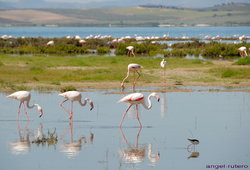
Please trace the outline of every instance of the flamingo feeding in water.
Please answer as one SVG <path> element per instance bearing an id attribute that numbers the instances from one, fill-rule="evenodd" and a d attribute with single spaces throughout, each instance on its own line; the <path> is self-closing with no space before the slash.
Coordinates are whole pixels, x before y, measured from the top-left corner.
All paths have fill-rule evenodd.
<path id="1" fill-rule="evenodd" d="M 20 109 L 23 103 L 24 111 L 25 113 L 28 120 L 29 120 L 28 114 L 26 110 L 26 108 L 24 102 L 26 102 L 26 104 L 27 108 L 31 109 L 35 107 L 37 107 L 37 108 L 40 113 L 40 118 L 43 114 L 43 111 L 41 106 L 38 104 L 33 104 L 31 107 L 29 104 L 31 97 L 31 96 L 30 92 L 26 91 L 19 91 L 15 92 L 5 97 L 16 99 L 20 101 L 20 103 L 18 111 L 18 121 L 19 119 L 20 113 Z"/>
<path id="2" fill-rule="evenodd" d="M 158 94 L 156 93 L 151 93 L 148 97 L 148 107 L 145 103 L 144 95 L 141 93 L 133 93 L 131 94 L 130 94 L 124 97 L 118 101 L 118 103 L 123 102 L 127 102 L 131 104 L 129 106 L 123 115 L 120 123 L 120 129 L 122 126 L 122 124 L 125 117 L 127 113 L 131 107 L 131 106 L 136 105 L 137 115 L 137 119 L 140 125 L 140 128 L 142 128 L 142 127 L 139 117 L 138 108 L 138 104 L 142 104 L 144 108 L 148 110 L 151 109 L 152 106 L 151 97 L 155 97 L 159 103 L 160 98 Z"/>
<path id="3" fill-rule="evenodd" d="M 139 74 L 138 69 L 139 69 L 143 67 L 141 65 L 132 63 L 133 64 L 129 64 L 128 67 L 127 75 L 126 76 L 123 80 L 121 84 L 122 89 L 126 88 L 124 86 L 124 84 L 125 80 L 129 77 L 130 73 L 130 71 L 134 71 L 134 76 L 133 89 L 135 89 L 135 84 L 136 82 L 139 78 L 140 76 L 140 72 Z M 138 76 L 136 79 L 135 76 L 135 71 L 138 75 Z"/>
<path id="4" fill-rule="evenodd" d="M 92 110 L 94 107 L 92 100 L 91 100 L 87 98 L 86 97 L 83 104 L 81 100 L 82 97 L 80 92 L 76 91 L 69 91 L 65 92 L 58 95 L 61 96 L 67 99 L 65 100 L 64 101 L 60 103 L 60 106 L 69 114 L 69 118 L 70 120 L 72 119 L 73 111 L 73 102 L 75 101 L 80 102 L 78 103 L 82 106 L 85 106 L 87 103 L 88 102 L 90 106 L 90 110 Z M 71 102 L 71 109 L 69 113 L 68 111 L 63 105 L 66 101 L 70 100 Z"/>

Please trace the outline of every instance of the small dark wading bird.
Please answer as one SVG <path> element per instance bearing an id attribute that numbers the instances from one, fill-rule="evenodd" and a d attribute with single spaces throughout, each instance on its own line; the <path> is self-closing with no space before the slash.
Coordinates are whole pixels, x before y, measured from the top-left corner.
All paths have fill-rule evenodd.
<path id="1" fill-rule="evenodd" d="M 78 103 L 82 106 L 85 106 L 87 103 L 88 102 L 90 106 L 90 110 L 92 110 L 94 107 L 92 100 L 91 100 L 87 98 L 86 97 L 83 104 L 81 100 L 82 97 L 80 92 L 76 91 L 69 91 L 65 92 L 58 95 L 61 96 L 67 99 L 65 100 L 64 101 L 60 103 L 60 105 L 69 115 L 69 119 L 72 120 L 73 112 L 73 102 L 75 101 L 80 102 Z M 63 105 L 66 101 L 70 100 L 71 102 L 71 106 L 70 113 Z"/>
<path id="2" fill-rule="evenodd" d="M 129 64 L 128 67 L 127 75 L 126 76 L 123 80 L 121 84 L 122 89 L 123 91 L 125 87 L 124 84 L 125 80 L 129 77 L 130 73 L 130 71 L 134 71 L 134 79 L 133 86 L 133 90 L 135 90 L 135 86 L 136 82 L 139 78 L 140 77 L 140 73 L 137 71 L 141 68 L 143 68 L 141 65 L 132 63 L 133 64 Z M 139 74 L 138 75 L 137 79 L 136 77 L 135 79 L 135 73 Z"/>
<path id="3" fill-rule="evenodd" d="M 159 103 L 160 98 L 158 94 L 154 93 L 151 93 L 148 97 L 148 107 L 145 103 L 144 95 L 141 93 L 134 93 L 130 94 L 124 97 L 118 101 L 118 103 L 123 102 L 127 102 L 131 104 L 129 106 L 123 115 L 120 123 L 120 129 L 122 126 L 122 124 L 125 117 L 127 113 L 131 107 L 131 106 L 136 105 L 137 117 L 137 119 L 140 125 L 140 128 L 142 128 L 142 125 L 139 118 L 138 105 L 138 104 L 142 104 L 144 108 L 148 110 L 151 109 L 152 105 L 151 98 L 152 97 L 156 98 Z"/>
<path id="4" fill-rule="evenodd" d="M 192 143 L 189 145 L 188 144 L 187 150 L 190 152 L 192 150 L 196 151 L 195 150 L 195 145 L 198 145 L 199 144 L 199 140 L 195 139 L 186 139 Z M 193 148 L 190 147 L 193 146 Z"/>
<path id="5" fill-rule="evenodd" d="M 199 140 L 195 139 L 188 139 L 191 143 L 191 144 L 195 145 L 199 144 Z"/>
<path id="6" fill-rule="evenodd" d="M 20 109 L 23 104 L 25 115 L 26 113 L 27 120 L 29 120 L 28 114 L 26 110 L 26 108 L 27 105 L 27 108 L 31 109 L 35 107 L 37 107 L 38 111 L 40 112 L 40 116 L 38 117 L 42 117 L 43 113 L 42 107 L 38 104 L 34 104 L 30 106 L 29 104 L 31 97 L 31 96 L 30 92 L 26 91 L 19 91 L 15 92 L 5 97 L 10 98 L 16 99 L 20 101 L 20 104 L 18 110 L 18 115 L 17 119 L 19 120 L 20 114 Z M 24 104 L 26 101 L 26 107 L 25 105 L 25 104 Z"/>

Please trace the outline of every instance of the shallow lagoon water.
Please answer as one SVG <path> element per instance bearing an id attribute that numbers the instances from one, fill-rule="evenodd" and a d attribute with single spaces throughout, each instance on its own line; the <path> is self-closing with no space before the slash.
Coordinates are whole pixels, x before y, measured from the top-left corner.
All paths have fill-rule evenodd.
<path id="1" fill-rule="evenodd" d="M 135 116 L 135 107 L 130 111 L 124 122 L 122 130 L 118 127 L 122 115 L 129 104 L 116 102 L 124 95 L 120 94 L 111 94 L 117 90 L 108 90 L 106 91 L 92 91 L 82 92 L 83 97 L 90 97 L 94 101 L 95 107 L 91 112 L 88 107 L 80 107 L 78 103 L 74 103 L 74 113 L 72 122 L 68 121 L 68 116 L 58 104 L 64 99 L 57 94 L 60 92 L 44 93 L 32 91 L 31 103 L 38 103 L 43 107 L 44 115 L 41 119 L 35 108 L 28 111 L 31 121 L 26 121 L 25 113 L 21 112 L 21 121 L 16 121 L 18 101 L 6 98 L 6 94 L 1 93 L 0 143 L 1 169 L 37 170 L 56 169 L 103 169 L 107 170 L 120 169 L 175 169 L 179 170 L 186 169 L 198 170 L 211 169 L 208 165 L 242 165 L 250 167 L 250 151 L 249 147 L 250 139 L 250 93 L 244 92 L 210 92 L 204 91 L 159 93 L 161 97 L 160 103 L 153 101 L 153 106 L 151 110 L 146 110 L 140 106 L 139 111 L 143 127 L 141 130 Z M 58 141 L 49 145 L 47 141 L 39 144 L 32 143 L 41 135 L 48 136 L 48 131 L 56 134 Z M 194 147 L 186 138 L 196 138 L 201 142 Z M 152 152 L 148 153 L 148 146 L 152 146 Z M 158 152 L 161 158 L 154 159 Z M 64 105 L 69 108 L 69 102 Z M 144 92 L 147 96 L 150 92 Z"/>

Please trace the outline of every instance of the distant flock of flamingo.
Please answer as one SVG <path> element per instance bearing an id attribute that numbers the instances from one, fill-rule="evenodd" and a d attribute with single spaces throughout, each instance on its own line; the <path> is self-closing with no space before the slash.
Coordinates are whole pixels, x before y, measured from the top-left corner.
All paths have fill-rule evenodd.
<path id="1" fill-rule="evenodd" d="M 120 123 L 120 127 L 122 127 L 122 124 L 125 117 L 132 105 L 136 105 L 137 113 L 137 119 L 140 125 L 141 129 L 142 125 L 139 118 L 138 110 L 138 106 L 139 104 L 143 105 L 144 108 L 148 110 L 152 107 L 151 97 L 153 97 L 158 101 L 160 100 L 160 96 L 156 93 L 154 92 L 149 95 L 147 99 L 148 103 L 148 105 L 146 105 L 144 95 L 141 93 L 132 93 L 127 95 L 119 100 L 118 103 L 121 102 L 125 102 L 130 103 L 129 107 L 128 107 L 123 115 Z M 94 107 L 94 105 L 92 100 L 86 97 L 82 103 L 82 96 L 80 92 L 76 91 L 68 91 L 60 94 L 58 95 L 61 96 L 65 98 L 65 100 L 60 103 L 60 105 L 69 115 L 69 119 L 72 120 L 73 118 L 73 103 L 74 101 L 79 102 L 80 106 L 84 106 L 88 103 L 91 111 Z M 20 116 L 20 110 L 23 104 L 23 106 L 25 115 L 26 115 L 27 120 L 29 120 L 28 114 L 26 110 L 26 107 L 30 109 L 37 107 L 39 113 L 40 113 L 39 117 L 42 117 L 43 113 L 43 111 L 42 107 L 38 104 L 34 104 L 30 106 L 30 102 L 31 96 L 30 92 L 26 91 L 17 91 L 5 97 L 16 99 L 20 101 L 20 103 L 18 109 L 18 113 L 17 120 L 19 120 Z M 133 91 L 135 92 L 135 88 L 136 82 L 139 78 L 140 74 L 138 70 L 143 67 L 142 66 L 138 64 L 133 63 L 128 65 L 128 69 L 126 77 L 122 80 L 121 86 L 122 90 L 123 91 L 125 87 L 124 84 L 125 80 L 129 77 L 131 71 L 135 72 L 134 73 Z M 65 108 L 63 104 L 68 100 L 71 101 L 71 107 L 69 112 L 66 108 Z M 163 59 L 160 64 L 160 66 L 164 69 L 166 66 L 167 62 Z M 135 73 L 137 72 L 138 76 L 136 79 Z M 26 101 L 26 105 L 25 104 Z"/>

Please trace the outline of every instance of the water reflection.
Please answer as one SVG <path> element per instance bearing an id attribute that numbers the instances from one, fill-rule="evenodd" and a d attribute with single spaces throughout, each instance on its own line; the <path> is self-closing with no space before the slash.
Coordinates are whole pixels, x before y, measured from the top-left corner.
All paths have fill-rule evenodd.
<path id="1" fill-rule="evenodd" d="M 122 128 L 120 128 L 120 130 L 122 137 L 123 141 L 127 144 L 127 148 L 121 148 L 118 152 L 121 158 L 123 163 L 134 165 L 144 162 L 146 157 L 147 156 L 150 162 L 150 165 L 156 165 L 158 161 L 160 158 L 160 154 L 159 152 L 153 153 L 152 150 L 152 145 L 151 143 L 147 144 L 139 144 L 139 139 L 142 128 L 139 128 L 139 129 L 136 136 L 136 143 L 134 144 L 130 143 L 127 139 L 124 133 Z M 147 151 L 147 155 L 146 153 Z"/>
<path id="2" fill-rule="evenodd" d="M 199 140 L 195 139 L 188 139 L 189 143 L 190 142 L 192 143 L 187 146 L 187 150 L 190 154 L 189 153 L 188 159 L 193 158 L 198 158 L 200 154 L 200 153 L 196 151 L 195 146 L 199 144 Z"/>
<path id="3" fill-rule="evenodd" d="M 133 144 L 129 143 L 121 127 L 120 130 L 122 137 L 125 142 L 128 146 L 128 148 L 126 149 L 122 149 L 122 147 L 119 151 L 119 154 L 121 157 L 124 163 L 134 164 L 143 162 L 145 158 L 145 149 L 146 151 L 145 145 L 140 145 L 140 147 L 138 142 L 140 134 L 142 128 L 140 128 L 137 134 L 136 138 L 136 142 L 135 147 Z"/>
<path id="4" fill-rule="evenodd" d="M 94 134 L 92 133 L 90 133 L 90 136 L 88 140 L 85 136 L 83 136 L 76 140 L 74 140 L 73 134 L 73 122 L 71 122 L 70 121 L 69 126 L 67 129 L 68 132 L 69 130 L 70 138 L 69 142 L 65 142 L 64 140 L 65 135 L 62 136 L 62 139 L 64 144 L 61 145 L 61 152 L 65 153 L 65 155 L 69 158 L 73 158 L 79 155 L 80 152 L 82 148 L 82 143 L 87 144 L 93 144 L 94 138 Z"/>
<path id="5" fill-rule="evenodd" d="M 40 126 L 37 131 L 37 135 L 35 136 L 35 140 L 32 141 L 32 144 L 36 144 L 38 146 L 45 146 L 46 142 L 47 144 L 47 146 L 54 146 L 55 150 L 56 148 L 56 146 L 58 142 L 58 136 L 56 132 L 56 130 L 55 128 L 53 132 L 49 132 L 51 131 L 49 129 L 46 136 L 43 132 L 43 124 L 40 124 Z"/>
<path id="6" fill-rule="evenodd" d="M 160 114 L 162 118 L 164 118 L 167 112 L 167 108 L 168 110 L 167 105 L 167 99 L 166 94 L 168 93 L 162 93 L 161 96 L 161 101 L 160 99 L 161 104 L 160 109 Z"/>
<path id="7" fill-rule="evenodd" d="M 30 134 L 28 130 L 29 122 L 30 121 L 26 121 L 26 123 L 24 127 L 25 128 L 21 128 L 19 121 L 17 121 L 17 130 L 19 138 L 17 141 L 9 142 L 10 150 L 11 148 L 11 153 L 17 155 L 21 154 L 25 154 L 29 152 L 30 150 L 31 143 L 30 138 Z"/>

